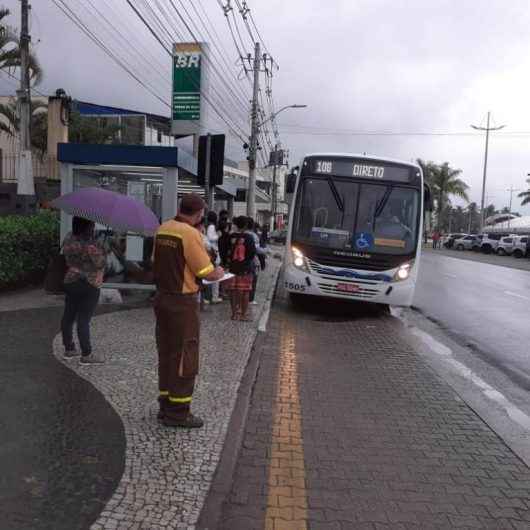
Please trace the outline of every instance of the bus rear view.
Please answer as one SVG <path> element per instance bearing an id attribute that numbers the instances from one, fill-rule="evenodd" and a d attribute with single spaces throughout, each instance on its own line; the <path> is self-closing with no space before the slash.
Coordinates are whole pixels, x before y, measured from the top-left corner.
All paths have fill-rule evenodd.
<path id="1" fill-rule="evenodd" d="M 423 211 L 423 179 L 420 167 L 409 163 L 374 157 L 323 154 L 307 156 L 302 162 L 294 191 L 286 250 L 285 288 L 294 297 L 309 295 L 347 299 L 408 307 L 412 302 L 420 258 Z"/>

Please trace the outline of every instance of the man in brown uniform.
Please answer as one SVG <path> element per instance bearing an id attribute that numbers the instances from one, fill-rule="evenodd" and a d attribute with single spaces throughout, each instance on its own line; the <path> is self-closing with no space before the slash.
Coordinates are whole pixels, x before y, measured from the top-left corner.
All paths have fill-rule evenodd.
<path id="1" fill-rule="evenodd" d="M 198 195 L 190 194 L 183 197 L 177 217 L 162 224 L 156 233 L 153 255 L 153 270 L 157 291 L 154 302 L 158 354 L 159 358 L 159 396 L 160 410 L 158 417 L 164 424 L 169 426 L 193 428 L 202 426 L 204 421 L 190 413 L 190 406 L 199 363 L 199 336 L 200 328 L 197 278 L 214 281 L 220 279 L 224 274 L 223 269 L 214 267 L 205 249 L 202 237 L 198 230 L 193 227 L 200 222 L 204 214 L 205 203 Z"/>

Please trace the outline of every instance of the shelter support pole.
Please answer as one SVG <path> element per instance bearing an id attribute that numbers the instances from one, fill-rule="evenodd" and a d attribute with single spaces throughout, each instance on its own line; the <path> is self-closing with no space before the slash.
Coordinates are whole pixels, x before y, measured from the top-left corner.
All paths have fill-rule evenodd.
<path id="1" fill-rule="evenodd" d="M 73 172 L 73 168 L 72 164 L 66 163 L 60 163 L 59 171 L 61 184 L 61 195 L 63 195 L 74 191 Z M 60 219 L 60 240 L 61 244 L 68 233 L 71 229 L 72 216 L 61 210 Z"/>
<path id="2" fill-rule="evenodd" d="M 163 176 L 162 205 L 162 222 L 172 218 L 176 215 L 178 204 L 178 169 L 173 167 L 169 167 L 165 169 Z"/>

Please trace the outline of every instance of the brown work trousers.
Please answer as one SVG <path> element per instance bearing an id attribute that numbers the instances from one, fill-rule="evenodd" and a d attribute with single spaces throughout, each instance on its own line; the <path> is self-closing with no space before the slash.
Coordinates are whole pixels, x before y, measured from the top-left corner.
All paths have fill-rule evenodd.
<path id="1" fill-rule="evenodd" d="M 199 365 L 199 336 L 200 332 L 199 305 L 197 295 L 182 295 L 157 292 L 154 301 L 154 308 L 156 319 L 156 336 L 159 364 L 159 400 L 161 413 L 166 417 L 174 419 L 183 419 L 189 414 L 195 380 Z"/>

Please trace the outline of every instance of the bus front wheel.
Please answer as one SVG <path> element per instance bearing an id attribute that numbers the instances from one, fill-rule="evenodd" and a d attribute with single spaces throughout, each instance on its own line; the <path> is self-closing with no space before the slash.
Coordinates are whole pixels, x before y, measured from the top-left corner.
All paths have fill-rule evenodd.
<path id="1" fill-rule="evenodd" d="M 303 302 L 303 296 L 298 293 L 294 293 L 290 292 L 289 294 L 289 298 L 291 305 L 295 308 L 299 308 L 302 306 Z"/>

